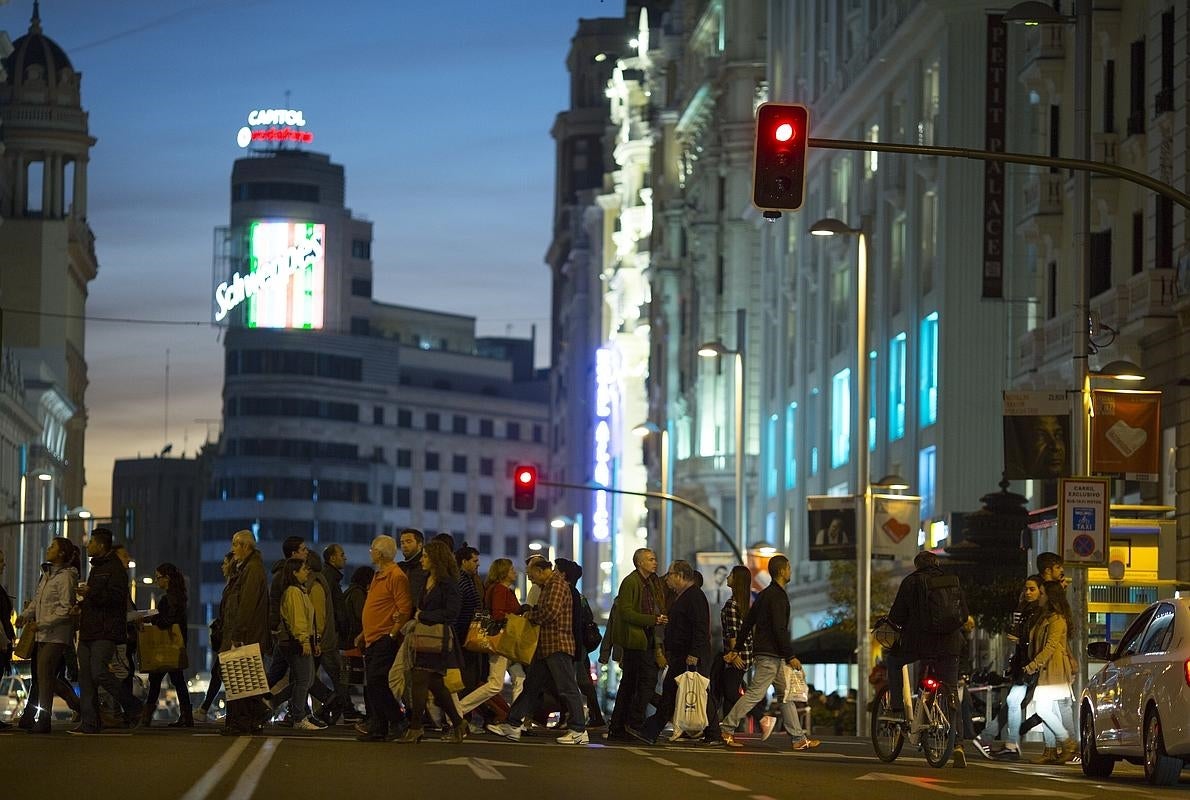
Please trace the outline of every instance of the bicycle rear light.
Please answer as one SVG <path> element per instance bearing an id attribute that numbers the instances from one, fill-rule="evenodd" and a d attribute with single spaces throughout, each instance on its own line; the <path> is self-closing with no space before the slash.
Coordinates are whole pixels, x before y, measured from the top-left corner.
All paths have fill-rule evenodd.
<path id="1" fill-rule="evenodd" d="M 925 676 L 921 682 L 921 687 L 924 691 L 931 692 L 937 692 L 941 685 L 940 682 L 932 676 Z"/>

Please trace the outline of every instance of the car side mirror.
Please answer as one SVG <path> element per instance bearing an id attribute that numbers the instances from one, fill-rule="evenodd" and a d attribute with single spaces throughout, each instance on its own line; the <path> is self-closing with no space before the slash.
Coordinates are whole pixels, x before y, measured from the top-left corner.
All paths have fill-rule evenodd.
<path id="1" fill-rule="evenodd" d="M 1099 661 L 1111 661 L 1112 647 L 1111 643 L 1103 641 L 1098 642 L 1092 642 L 1087 645 L 1087 654 L 1089 658 Z"/>

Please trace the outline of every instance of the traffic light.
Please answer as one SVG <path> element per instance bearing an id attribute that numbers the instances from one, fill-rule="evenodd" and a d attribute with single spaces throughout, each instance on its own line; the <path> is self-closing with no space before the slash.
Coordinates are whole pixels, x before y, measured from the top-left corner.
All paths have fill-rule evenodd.
<path id="1" fill-rule="evenodd" d="M 808 135 L 808 109 L 803 105 L 764 103 L 757 110 L 753 179 L 753 203 L 757 208 L 767 211 L 796 211 L 803 205 L 806 175 L 805 170 Z"/>
<path id="2" fill-rule="evenodd" d="M 528 465 L 517 465 L 514 472 L 514 483 L 513 506 L 516 510 L 532 511 L 536 508 L 535 495 L 538 476 L 537 467 Z"/>

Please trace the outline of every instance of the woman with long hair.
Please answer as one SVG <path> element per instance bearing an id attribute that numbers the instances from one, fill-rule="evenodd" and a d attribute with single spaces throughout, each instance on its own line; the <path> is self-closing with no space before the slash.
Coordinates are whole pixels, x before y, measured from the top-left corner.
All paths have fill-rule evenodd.
<path id="1" fill-rule="evenodd" d="M 52 540 L 44 555 L 49 566 L 40 579 L 33 598 L 16 621 L 19 627 L 32 627 L 35 638 L 35 671 L 25 711 L 19 724 L 34 734 L 47 734 L 51 732 L 53 698 L 56 692 L 77 712 L 80 707 L 79 700 L 64 676 L 64 659 L 74 637 L 74 617 L 75 591 L 81 568 L 79 549 L 68 539 L 59 537 Z"/>
<path id="2" fill-rule="evenodd" d="M 738 634 L 751 604 L 752 573 L 746 565 L 735 565 L 729 574 L 727 581 L 731 594 L 721 610 L 721 618 L 724 652 L 733 654 L 732 660 L 723 659 L 722 675 L 719 684 L 723 711 L 730 709 L 743 693 L 744 677 L 751 666 L 753 654 L 752 637 L 751 633 L 741 641 L 737 641 Z M 775 723 L 775 718 L 765 718 L 758 706 L 748 713 L 759 726 L 767 719 Z M 773 726 L 769 724 L 770 732 Z"/>
<path id="3" fill-rule="evenodd" d="M 1025 675 L 1037 675 L 1037 684 L 1034 694 L 1035 713 L 1041 718 L 1047 729 L 1043 756 L 1033 763 L 1047 764 L 1068 763 L 1079 753 L 1079 745 L 1062 719 L 1059 703 L 1072 701 L 1072 684 L 1074 670 L 1074 660 L 1069 651 L 1067 638 L 1071 619 L 1071 610 L 1061 583 L 1056 581 L 1044 583 L 1047 608 L 1035 621 L 1030 633 L 1030 651 L 1031 659 L 1024 669 Z"/>
<path id="4" fill-rule="evenodd" d="M 292 693 L 289 702 L 289 716 L 295 730 L 315 731 L 323 729 L 327 726 L 309 714 L 308 705 L 309 690 L 314 678 L 314 656 L 318 651 L 318 644 L 315 639 L 314 608 L 307 589 L 311 572 L 305 558 L 293 557 L 286 559 L 282 569 L 282 582 L 283 590 L 281 612 L 283 639 L 282 646 L 288 648 L 291 671 Z"/>
<path id="5" fill-rule="evenodd" d="M 444 687 L 444 675 L 447 668 L 458 665 L 461 660 L 457 652 L 457 645 L 453 640 L 453 626 L 459 617 L 461 604 L 458 563 L 451 549 L 444 542 L 433 540 L 424 547 L 420 565 L 427 571 L 428 577 L 420 599 L 415 605 L 419 609 L 415 615 L 415 621 L 424 625 L 444 625 L 449 642 L 445 652 L 414 652 L 411 685 L 410 727 L 402 737 L 395 741 L 399 743 L 418 743 L 423 736 L 423 719 L 426 709 L 428 695 L 432 692 L 437 705 L 450 719 L 453 726 L 448 740 L 458 743 L 467 735 L 467 728 L 455 705 L 452 694 Z"/>
<path id="6" fill-rule="evenodd" d="M 194 710 L 193 715 L 194 721 L 203 722 L 208 720 L 210 709 L 222 685 L 221 665 L 217 654 L 221 650 L 222 640 L 222 620 L 225 602 L 221 599 L 218 615 L 209 623 L 209 637 L 211 650 L 214 655 L 208 686 L 204 699 L 198 709 Z M 223 558 L 221 569 L 225 584 L 231 580 L 235 567 L 235 561 L 234 554 L 229 551 Z"/>
<path id="7" fill-rule="evenodd" d="M 493 561 L 487 573 L 484 591 L 484 606 L 494 622 L 504 621 L 509 613 L 520 613 L 520 603 L 513 590 L 516 579 L 516 572 L 512 561 L 506 558 L 500 558 Z M 511 662 L 507 657 L 493 653 L 488 656 L 488 676 L 486 682 L 458 701 L 457 707 L 461 715 L 465 717 L 484 704 L 497 699 L 503 689 L 506 672 L 513 678 L 514 700 L 524 680 L 524 670 L 521 665 Z M 507 704 L 501 704 L 496 721 L 501 721 L 507 714 Z"/>
<path id="8" fill-rule="evenodd" d="M 167 631 L 174 625 L 179 625 L 184 645 L 188 639 L 188 628 L 187 619 L 188 601 L 185 577 L 173 563 L 165 562 L 156 567 L 154 582 L 163 593 L 157 604 L 157 614 L 146 623 Z M 142 714 L 142 725 L 150 727 L 156 709 L 163 679 L 168 676 L 177 696 L 180 709 L 180 718 L 167 727 L 193 727 L 194 722 L 190 697 L 183 670 L 179 669 L 150 672 L 147 696 Z"/>

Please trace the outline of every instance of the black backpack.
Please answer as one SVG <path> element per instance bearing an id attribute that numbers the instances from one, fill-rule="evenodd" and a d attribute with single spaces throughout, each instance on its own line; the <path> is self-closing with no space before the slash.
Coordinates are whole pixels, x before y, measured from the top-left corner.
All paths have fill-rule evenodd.
<path id="1" fill-rule="evenodd" d="M 603 637 L 595 620 L 585 596 L 581 596 L 582 642 L 584 651 L 589 653 L 598 648 L 602 642 Z"/>
<path id="2" fill-rule="evenodd" d="M 922 608 L 924 621 L 922 628 L 925 632 L 940 635 L 948 635 L 959 630 L 966 621 L 963 611 L 963 596 L 958 577 L 951 575 L 935 575 L 924 575 L 923 583 L 925 595 Z"/>

